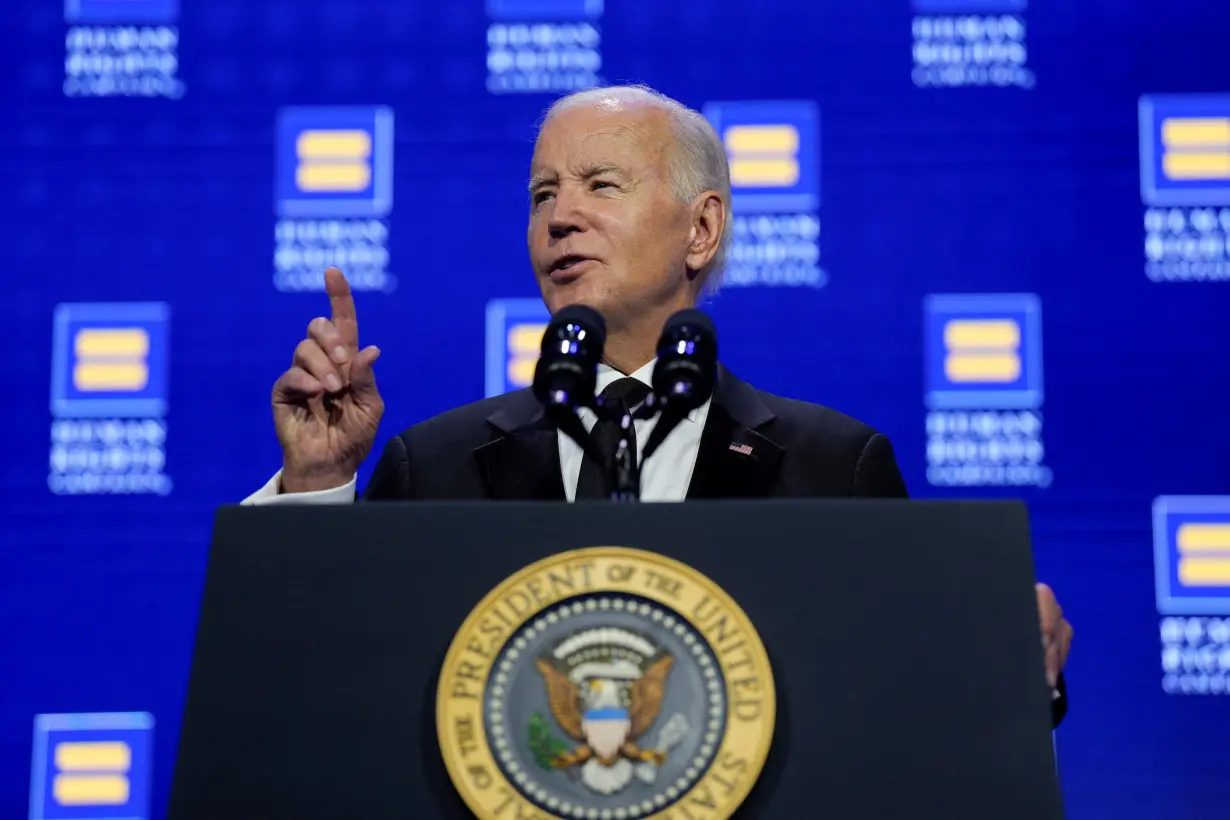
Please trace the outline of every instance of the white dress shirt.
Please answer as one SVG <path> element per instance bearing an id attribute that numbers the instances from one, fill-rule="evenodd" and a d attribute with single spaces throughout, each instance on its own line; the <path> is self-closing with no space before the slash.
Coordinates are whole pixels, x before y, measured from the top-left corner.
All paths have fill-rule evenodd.
<path id="1" fill-rule="evenodd" d="M 686 497 L 699 449 L 701 436 L 710 407 L 710 400 L 693 411 L 671 431 L 649 460 L 641 466 L 641 501 L 682 501 Z M 264 486 L 241 502 L 246 505 L 288 503 L 338 504 L 354 502 L 357 485 L 355 476 L 343 486 L 326 490 L 297 493 L 279 493 L 281 470 Z M 582 449 L 563 432 L 559 432 L 559 457 L 567 501 L 574 501 L 583 457 Z M 634 421 L 639 462 L 652 431 L 658 420 L 656 416 L 648 420 Z M 597 392 L 601 393 L 610 384 L 623 377 L 621 373 L 602 363 L 597 373 Z M 631 377 L 650 385 L 656 359 L 633 373 Z M 581 410 L 580 418 L 587 431 L 592 429 L 598 419 L 590 410 Z"/>

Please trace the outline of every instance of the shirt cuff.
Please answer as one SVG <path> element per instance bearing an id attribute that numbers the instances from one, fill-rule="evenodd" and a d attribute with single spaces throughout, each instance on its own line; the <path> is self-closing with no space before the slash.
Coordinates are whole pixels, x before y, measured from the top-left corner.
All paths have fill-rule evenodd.
<path id="1" fill-rule="evenodd" d="M 353 476 L 348 483 L 339 487 L 324 490 L 293 493 L 280 493 L 280 480 L 283 471 L 279 470 L 264 486 L 243 500 L 240 505 L 301 504 L 348 504 L 354 502 L 357 483 L 357 477 Z"/>

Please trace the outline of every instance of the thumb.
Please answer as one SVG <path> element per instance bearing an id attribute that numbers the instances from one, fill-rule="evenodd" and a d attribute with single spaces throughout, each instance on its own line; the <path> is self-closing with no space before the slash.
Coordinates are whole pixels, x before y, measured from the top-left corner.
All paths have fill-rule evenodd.
<path id="1" fill-rule="evenodd" d="M 1046 678 L 1049 685 L 1053 688 L 1057 686 L 1057 680 L 1061 665 L 1058 646 L 1050 645 L 1045 651 L 1044 659 L 1045 663 Z"/>
<path id="2" fill-rule="evenodd" d="M 350 387 L 356 398 L 361 401 L 366 397 L 376 392 L 376 388 L 373 365 L 380 354 L 379 348 L 375 346 L 370 346 L 359 352 L 351 364 L 350 371 Z"/>

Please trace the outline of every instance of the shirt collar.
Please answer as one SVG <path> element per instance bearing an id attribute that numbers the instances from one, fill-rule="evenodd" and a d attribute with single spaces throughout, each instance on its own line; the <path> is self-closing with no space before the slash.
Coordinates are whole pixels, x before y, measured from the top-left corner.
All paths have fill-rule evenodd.
<path id="1" fill-rule="evenodd" d="M 617 380 L 624 378 L 624 374 L 604 363 L 599 363 L 597 371 L 596 396 Z M 652 388 L 652 377 L 657 360 L 656 358 L 651 361 L 629 375 L 631 377 Z M 686 419 L 690 422 L 695 422 L 701 408 L 696 408 L 687 415 Z"/>

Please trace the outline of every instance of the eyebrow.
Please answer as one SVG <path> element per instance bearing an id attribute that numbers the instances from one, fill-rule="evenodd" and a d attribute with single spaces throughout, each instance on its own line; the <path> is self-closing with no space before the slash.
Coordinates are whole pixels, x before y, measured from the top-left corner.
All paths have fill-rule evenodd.
<path id="1" fill-rule="evenodd" d="M 534 174 L 529 181 L 528 189 L 531 194 L 545 185 L 555 181 L 554 175 Z"/>
<path id="2" fill-rule="evenodd" d="M 618 166 L 611 164 L 595 164 L 586 167 L 580 174 L 583 179 L 591 179 L 602 174 L 613 173 L 626 177 L 626 173 Z M 528 187 L 530 194 L 545 185 L 557 183 L 557 176 L 551 172 L 545 174 L 535 174 L 531 177 Z"/>

